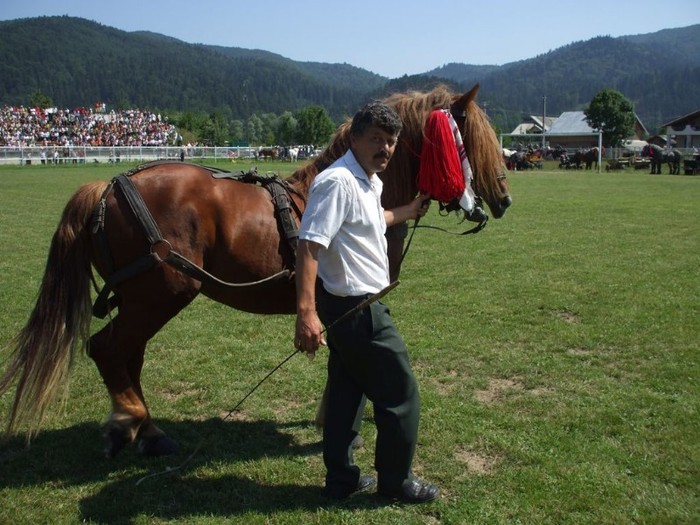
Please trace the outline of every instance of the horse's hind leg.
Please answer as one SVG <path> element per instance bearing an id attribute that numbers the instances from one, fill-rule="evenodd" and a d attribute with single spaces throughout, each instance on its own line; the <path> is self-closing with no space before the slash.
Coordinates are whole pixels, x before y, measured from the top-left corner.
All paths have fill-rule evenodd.
<path id="1" fill-rule="evenodd" d="M 171 440 L 152 422 L 143 393 L 140 380 L 146 346 L 149 339 L 194 298 L 196 292 L 175 296 L 164 294 L 153 294 L 144 299 L 127 301 L 123 295 L 119 313 L 111 322 L 90 339 L 90 356 L 95 362 L 109 393 L 112 404 L 112 411 L 104 427 L 107 455 L 112 458 L 125 446 L 138 438 L 140 451 L 148 455 L 173 454 L 177 448 L 175 442 Z"/>
<path id="2" fill-rule="evenodd" d="M 168 455 L 177 452 L 177 443 L 166 435 L 160 428 L 156 426 L 151 417 L 148 410 L 146 416 L 138 431 L 137 436 L 139 451 L 145 455 L 152 456 Z M 140 379 L 144 361 L 145 345 L 141 351 L 135 352 L 131 359 L 127 362 L 127 369 L 135 391 L 144 405 L 147 407 L 143 393 Z"/>
<path id="3" fill-rule="evenodd" d="M 126 445 L 134 441 L 139 428 L 149 414 L 142 397 L 132 383 L 126 363 L 129 355 L 145 352 L 145 343 L 139 348 L 136 344 L 126 342 L 121 335 L 122 330 L 118 326 L 122 323 L 118 316 L 108 325 L 91 337 L 89 349 L 90 356 L 95 362 L 105 385 L 110 395 L 112 407 L 110 416 L 104 426 L 104 434 L 106 445 L 105 452 L 108 457 L 113 457 Z"/>

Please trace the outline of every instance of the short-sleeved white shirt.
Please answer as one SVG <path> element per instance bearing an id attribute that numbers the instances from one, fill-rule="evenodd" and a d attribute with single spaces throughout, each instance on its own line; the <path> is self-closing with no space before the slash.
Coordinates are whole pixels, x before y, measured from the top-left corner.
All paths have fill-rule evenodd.
<path id="1" fill-rule="evenodd" d="M 316 177 L 310 188 L 307 205 L 301 221 L 300 238 L 318 243 L 323 246 L 318 255 L 318 274 L 328 292 L 340 296 L 354 296 L 370 293 L 376 293 L 389 285 L 389 268 L 385 235 L 386 224 L 381 203 L 382 182 L 376 174 L 368 176 L 349 149 L 344 155 Z"/>

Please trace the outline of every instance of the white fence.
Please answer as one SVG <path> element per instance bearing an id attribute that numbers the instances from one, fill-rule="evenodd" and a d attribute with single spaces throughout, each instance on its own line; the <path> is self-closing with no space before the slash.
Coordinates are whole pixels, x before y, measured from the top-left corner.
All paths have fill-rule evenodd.
<path id="1" fill-rule="evenodd" d="M 186 160 L 201 159 L 218 160 L 255 159 L 258 148 L 250 147 L 188 147 L 184 148 L 174 146 L 152 147 L 147 146 L 139 147 L 89 147 L 85 146 L 71 147 L 45 147 L 33 146 L 31 147 L 0 147 L 0 165 L 15 164 L 23 165 L 34 164 L 99 163 L 134 162 L 143 162 L 162 159 L 180 159 L 183 154 Z"/>

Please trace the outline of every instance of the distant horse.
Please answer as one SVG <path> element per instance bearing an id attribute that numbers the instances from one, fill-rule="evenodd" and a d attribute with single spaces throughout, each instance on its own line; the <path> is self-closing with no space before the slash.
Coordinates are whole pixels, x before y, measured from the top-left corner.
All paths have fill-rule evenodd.
<path id="1" fill-rule="evenodd" d="M 598 169 L 599 147 L 593 147 L 582 152 L 583 154 L 582 158 L 585 165 L 585 169 L 588 170 L 592 169 L 593 165 L 595 165 L 595 169 Z"/>
<path id="2" fill-rule="evenodd" d="M 343 154 L 349 146 L 349 122 L 344 123 L 321 155 L 286 179 L 260 177 L 253 173 L 234 175 L 187 163 L 155 161 L 114 178 L 111 182 L 95 182 L 79 187 L 66 206 L 50 246 L 45 272 L 34 309 L 15 341 L 11 362 L 0 381 L 0 395 L 18 380 L 7 426 L 10 434 L 27 424 L 27 442 L 38 432 L 47 409 L 67 380 L 75 353 L 83 347 L 94 361 L 111 398 L 112 411 L 103 429 L 109 458 L 136 440 L 142 454 L 156 456 L 175 452 L 178 445 L 153 423 L 140 380 L 147 343 L 163 326 L 200 294 L 239 310 L 262 314 L 293 314 L 295 310 L 295 231 L 305 206 L 308 189 L 315 176 Z M 485 201 L 495 218 L 501 217 L 511 203 L 498 140 L 484 113 L 475 102 L 477 86 L 464 95 L 454 94 L 443 86 L 426 93 L 412 92 L 392 95 L 384 101 L 396 109 L 404 125 L 394 156 L 382 176 L 384 183 L 383 206 L 388 209 L 410 202 L 418 194 L 417 183 L 424 126 L 432 109 L 449 108 L 463 133 L 464 143 L 474 174 L 473 191 Z M 398 276 L 405 235 L 388 236 L 392 280 Z M 90 336 L 91 314 L 107 315 L 110 310 L 118 311 L 106 326 Z M 90 291 L 94 268 L 107 283 L 93 306 Z"/>
<path id="3" fill-rule="evenodd" d="M 516 150 L 512 150 L 505 148 L 502 149 L 502 150 L 504 161 L 506 161 L 510 158 L 512 154 L 516 152 Z"/>
<path id="4" fill-rule="evenodd" d="M 589 170 L 595 165 L 596 169 L 598 168 L 598 148 L 579 149 L 571 156 L 569 166 L 566 168 L 573 167 L 580 170 L 582 166 Z"/>
<path id="5" fill-rule="evenodd" d="M 524 151 L 519 151 L 503 150 L 511 152 L 506 164 L 509 170 L 520 171 L 537 168 L 543 168 L 542 156 L 539 153 L 532 150 Z"/>
<path id="6" fill-rule="evenodd" d="M 654 144 L 647 144 L 642 148 L 641 157 L 649 157 L 651 169 L 650 174 L 661 174 L 661 170 L 662 164 L 667 163 L 669 166 L 669 174 L 680 174 L 680 167 L 682 159 L 682 155 L 680 151 L 673 149 L 669 151 L 665 150 L 659 146 Z"/>
<path id="7" fill-rule="evenodd" d="M 531 168 L 535 168 L 542 169 L 543 165 L 543 159 L 542 150 L 538 149 L 539 150 L 533 150 L 531 149 L 526 153 L 525 158 Z"/>
<path id="8" fill-rule="evenodd" d="M 561 159 L 562 155 L 567 155 L 567 149 L 557 144 L 554 148 L 548 147 L 545 152 L 545 158 L 549 160 L 556 160 Z"/>
<path id="9" fill-rule="evenodd" d="M 566 169 L 582 169 L 583 165 L 586 160 L 586 154 L 585 150 L 578 149 L 574 154 L 570 156 L 569 164 Z"/>
<path id="10" fill-rule="evenodd" d="M 273 148 L 260 148 L 257 153 L 257 158 L 261 160 L 275 160 L 278 155 L 277 149 Z"/>
<path id="11" fill-rule="evenodd" d="M 526 161 L 524 153 L 519 151 L 512 151 L 506 163 L 507 168 L 512 171 L 521 171 L 529 168 Z"/>
<path id="12" fill-rule="evenodd" d="M 559 156 L 559 168 L 562 169 L 571 169 L 572 165 L 572 161 L 568 154 L 565 152 Z"/>
<path id="13" fill-rule="evenodd" d="M 290 162 L 296 162 L 298 158 L 299 151 L 299 147 L 292 147 L 288 148 L 288 155 Z"/>

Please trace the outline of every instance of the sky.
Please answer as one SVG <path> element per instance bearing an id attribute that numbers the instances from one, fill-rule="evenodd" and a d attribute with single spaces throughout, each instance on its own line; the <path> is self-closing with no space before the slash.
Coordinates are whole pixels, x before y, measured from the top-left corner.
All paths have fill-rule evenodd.
<path id="1" fill-rule="evenodd" d="M 532 2 L 487 0 L 246 0 L 167 0 L 1 0 L 0 20 L 59 15 L 75 16 L 125 31 L 147 30 L 189 42 L 269 51 L 297 61 L 345 63 L 391 78 L 426 72 L 451 62 L 500 65 L 537 56 L 573 42 L 588 40 L 597 36 L 617 36 L 650 33 L 664 29 L 684 27 L 700 23 L 700 3 L 696 0 L 589 0 L 573 2 L 565 0 L 537 0 Z"/>

